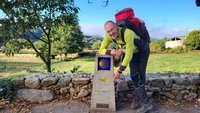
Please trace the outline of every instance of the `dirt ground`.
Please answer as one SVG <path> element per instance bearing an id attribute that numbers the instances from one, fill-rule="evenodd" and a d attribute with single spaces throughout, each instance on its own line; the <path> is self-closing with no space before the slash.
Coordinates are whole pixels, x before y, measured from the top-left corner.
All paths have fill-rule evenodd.
<path id="1" fill-rule="evenodd" d="M 79 101 L 75 101 L 59 100 L 60 101 L 55 101 L 44 103 L 32 104 L 24 102 L 20 102 L 20 103 L 14 105 L 10 104 L 8 106 L 4 107 L 0 107 L 0 113 L 89 113 L 89 105 Z M 160 102 L 155 102 L 155 101 L 152 103 L 154 107 L 151 111 L 147 112 L 150 113 L 200 113 L 200 102 L 196 101 L 197 102 L 185 103 L 181 103 L 181 104 L 170 102 L 166 103 Z M 123 102 L 116 106 L 116 113 L 137 113 L 132 109 L 130 107 L 130 102 Z"/>

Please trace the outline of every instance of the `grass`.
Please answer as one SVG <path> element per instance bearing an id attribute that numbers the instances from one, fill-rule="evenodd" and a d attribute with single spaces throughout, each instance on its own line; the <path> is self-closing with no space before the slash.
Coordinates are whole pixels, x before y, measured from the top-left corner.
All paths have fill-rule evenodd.
<path id="1" fill-rule="evenodd" d="M 55 72 L 65 72 L 70 73 L 73 68 L 79 65 L 81 66 L 79 70 L 78 71 L 78 72 L 87 73 L 93 73 L 94 71 L 95 62 L 95 58 L 93 57 L 84 57 L 86 58 L 81 58 L 75 59 L 71 61 L 57 62 L 54 61 L 54 63 L 52 63 L 52 68 L 54 71 Z"/>
<path id="2" fill-rule="evenodd" d="M 197 52 L 184 53 L 178 54 L 153 54 L 150 56 L 148 65 L 147 70 L 148 73 L 164 73 L 171 72 L 188 73 L 200 73 L 200 53 L 199 51 Z"/>
<path id="3" fill-rule="evenodd" d="M 0 56 L 0 78 L 1 76 L 6 77 L 15 75 L 16 76 L 20 75 L 18 76 L 26 75 L 30 73 L 37 72 L 45 71 L 44 65 L 40 59 L 35 57 L 34 55 L 30 54 L 17 54 L 13 57 L 8 57 L 1 53 Z"/>
<path id="4" fill-rule="evenodd" d="M 166 73 L 170 72 L 187 73 L 200 73 L 200 51 L 196 51 L 196 52 L 185 53 L 177 54 L 152 54 L 150 55 L 148 64 L 147 69 L 147 73 Z M 31 54 L 17 54 L 13 57 L 8 57 L 3 54 L 0 54 L 0 78 L 2 77 L 15 76 L 23 76 L 36 72 L 46 72 L 45 66 L 44 65 L 42 61 L 38 58 Z M 52 68 L 53 72 L 60 72 L 71 73 L 71 70 L 80 64 L 80 68 L 78 70 L 79 73 L 94 73 L 95 62 L 95 58 L 93 57 L 84 57 L 86 58 L 81 58 L 75 59 L 71 61 L 64 61 L 52 60 Z M 125 73 L 129 73 L 129 68 L 127 68 L 125 72 Z"/>

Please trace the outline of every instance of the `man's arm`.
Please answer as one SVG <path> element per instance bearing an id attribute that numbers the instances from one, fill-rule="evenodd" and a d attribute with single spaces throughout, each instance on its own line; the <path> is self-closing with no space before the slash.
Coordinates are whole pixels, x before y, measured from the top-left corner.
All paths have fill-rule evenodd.
<path id="1" fill-rule="evenodd" d="M 126 32 L 127 30 L 125 32 L 125 36 L 124 36 L 126 44 L 126 49 L 125 56 L 121 65 L 120 64 L 118 71 L 117 69 L 117 73 L 116 71 L 114 75 L 114 80 L 119 78 L 120 74 L 125 70 L 127 66 L 130 62 L 133 56 L 133 53 L 136 52 L 137 52 L 136 46 L 134 44 L 134 38 L 138 38 L 138 36 L 132 31 L 128 30 L 128 32 Z"/>
<path id="2" fill-rule="evenodd" d="M 109 55 L 113 54 L 113 50 L 111 54 L 111 50 L 109 50 L 107 49 L 109 45 L 112 41 L 111 37 L 106 33 L 105 37 L 104 37 L 99 50 L 99 53 L 105 55 Z"/>
<path id="3" fill-rule="evenodd" d="M 128 29 L 126 29 L 124 38 L 126 43 L 126 49 L 125 56 L 122 63 L 119 68 L 119 71 L 122 72 L 124 71 L 130 62 L 133 56 L 133 53 L 136 52 L 137 52 L 136 46 L 134 44 L 134 39 L 139 37 L 132 31 Z"/>

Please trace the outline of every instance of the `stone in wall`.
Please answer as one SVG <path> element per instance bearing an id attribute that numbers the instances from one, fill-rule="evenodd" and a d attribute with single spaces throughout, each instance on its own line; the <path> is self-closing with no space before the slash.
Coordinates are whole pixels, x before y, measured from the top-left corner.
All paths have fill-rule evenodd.
<path id="1" fill-rule="evenodd" d="M 53 93 L 49 90 L 45 90 L 31 89 L 19 89 L 17 92 L 17 97 L 24 100 L 31 102 L 42 102 L 49 101 L 54 99 L 54 97 Z"/>
<path id="2" fill-rule="evenodd" d="M 165 92 L 162 91 L 158 93 L 162 95 L 163 95 L 171 99 L 174 99 L 176 97 L 174 95 L 169 92 Z"/>
<path id="3" fill-rule="evenodd" d="M 121 92 L 125 91 L 129 91 L 129 89 L 127 81 L 119 79 L 116 81 L 116 91 Z"/>
<path id="4" fill-rule="evenodd" d="M 20 89 L 17 91 L 19 95 L 23 95 L 28 94 L 23 98 L 25 99 L 30 98 L 27 96 L 33 96 L 29 94 L 28 93 L 35 93 L 37 94 L 35 95 L 39 95 L 41 94 L 46 95 L 50 95 L 47 100 L 50 100 L 59 97 L 59 95 L 66 96 L 68 96 L 74 99 L 84 100 L 85 101 L 91 98 L 92 88 L 92 74 L 82 74 L 84 75 L 78 74 L 70 74 L 66 75 L 58 74 L 60 75 L 54 74 L 40 74 L 36 73 L 38 74 L 33 74 L 24 78 L 19 78 L 15 80 L 13 80 L 13 85 L 14 83 L 16 88 L 22 88 L 23 84 L 25 84 L 23 90 Z M 159 94 L 165 97 L 166 98 L 173 99 L 173 100 L 181 102 L 186 101 L 194 101 L 195 99 L 200 97 L 200 77 L 199 75 L 195 75 L 183 74 L 179 75 L 178 73 L 171 73 L 169 74 L 148 74 L 147 77 L 147 82 L 145 86 L 145 87 L 149 94 L 155 94 L 153 93 Z M 121 79 L 121 85 L 116 87 L 117 90 L 116 93 L 118 92 L 118 98 L 121 98 L 128 101 L 129 100 L 134 97 L 133 93 L 135 88 L 134 84 L 131 79 L 130 76 L 126 76 L 125 79 Z M 48 93 L 46 94 L 39 92 L 42 91 L 47 91 Z M 33 100 L 26 100 L 29 101 L 35 101 Z M 38 102 L 41 99 L 37 99 Z M 27 93 L 22 93 L 23 92 L 29 92 Z M 90 100 L 86 101 L 90 102 Z M 32 98 L 34 97 L 29 97 Z"/>
<path id="5" fill-rule="evenodd" d="M 58 77 L 48 77 L 44 78 L 41 82 L 41 85 L 45 87 L 52 86 L 50 85 L 55 85 L 59 79 Z"/>
<path id="6" fill-rule="evenodd" d="M 173 84 L 172 87 L 173 90 L 177 90 L 186 89 L 184 85 L 177 84 Z"/>
<path id="7" fill-rule="evenodd" d="M 149 85 L 151 85 L 153 87 L 157 87 L 162 88 L 164 86 L 163 83 L 163 82 L 161 78 L 149 78 Z"/>
<path id="8" fill-rule="evenodd" d="M 173 79 L 171 78 L 165 78 L 164 80 L 163 78 L 164 86 L 167 88 L 171 88 L 173 83 Z"/>
<path id="9" fill-rule="evenodd" d="M 179 102 L 182 101 L 183 95 L 183 94 L 179 92 L 176 96 L 175 99 L 175 100 Z"/>
<path id="10" fill-rule="evenodd" d="M 41 87 L 39 78 L 37 77 L 27 77 L 25 80 L 25 86 L 29 88 L 35 89 L 39 89 Z"/>
<path id="11" fill-rule="evenodd" d="M 79 98 L 87 96 L 89 94 L 88 90 L 84 89 L 81 89 L 80 92 L 79 92 L 77 97 Z"/>
<path id="12" fill-rule="evenodd" d="M 52 77 L 61 78 L 65 76 L 64 74 L 60 73 L 48 73 L 48 75 Z"/>
<path id="13" fill-rule="evenodd" d="M 188 94 L 188 98 L 186 99 L 189 101 L 191 101 L 197 98 L 198 95 L 196 93 L 192 92 Z"/>
<path id="14" fill-rule="evenodd" d="M 72 88 L 69 89 L 71 97 L 76 96 L 77 96 L 77 92 L 78 93 L 76 89 L 72 87 Z"/>
<path id="15" fill-rule="evenodd" d="M 148 91 L 153 92 L 160 92 L 161 90 L 161 88 L 157 87 L 150 87 L 148 90 Z"/>
<path id="16" fill-rule="evenodd" d="M 196 75 L 194 76 L 190 76 L 192 77 L 188 78 L 191 84 L 196 84 L 200 83 L 200 76 Z"/>
<path id="17" fill-rule="evenodd" d="M 184 85 L 189 85 L 189 83 L 190 83 L 188 79 L 184 78 L 179 78 L 181 77 L 177 78 L 174 78 L 174 82 L 175 84 Z"/>
<path id="18" fill-rule="evenodd" d="M 60 94 L 66 94 L 71 93 L 69 91 L 70 87 L 63 87 L 61 88 L 60 89 Z"/>
<path id="19" fill-rule="evenodd" d="M 31 78 L 38 77 L 40 79 L 38 80 L 43 80 L 45 78 L 51 76 L 49 74 L 41 73 L 34 73 L 34 74 L 24 77 L 27 78 Z"/>
<path id="20" fill-rule="evenodd" d="M 73 84 L 80 85 L 84 85 L 89 83 L 90 79 L 91 78 L 73 78 L 72 81 Z"/>
<path id="21" fill-rule="evenodd" d="M 25 86 L 25 78 L 23 77 L 19 77 L 21 78 L 17 78 L 12 81 L 12 82 L 14 85 L 15 86 L 19 88 L 24 88 Z"/>
<path id="22" fill-rule="evenodd" d="M 64 78 L 60 78 L 57 84 L 57 86 L 63 88 L 61 87 L 65 87 L 69 85 L 72 79 L 71 77 L 62 77 Z"/>

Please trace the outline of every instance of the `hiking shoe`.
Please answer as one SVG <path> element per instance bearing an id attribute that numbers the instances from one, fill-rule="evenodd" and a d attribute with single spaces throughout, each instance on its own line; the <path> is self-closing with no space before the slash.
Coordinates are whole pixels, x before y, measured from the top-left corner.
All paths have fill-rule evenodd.
<path id="1" fill-rule="evenodd" d="M 153 107 L 153 105 L 149 102 L 145 104 L 141 104 L 141 107 L 135 111 L 138 113 L 146 113 L 146 112 L 151 110 Z"/>
<path id="2" fill-rule="evenodd" d="M 131 103 L 131 108 L 135 110 L 140 108 L 141 106 L 140 102 L 135 100 Z"/>

